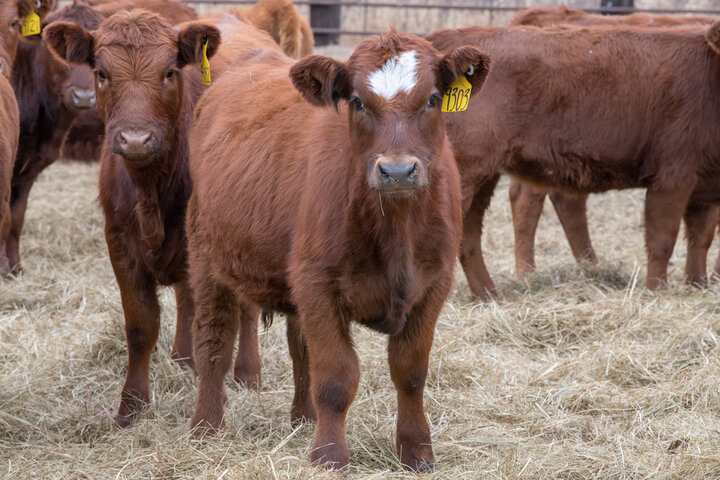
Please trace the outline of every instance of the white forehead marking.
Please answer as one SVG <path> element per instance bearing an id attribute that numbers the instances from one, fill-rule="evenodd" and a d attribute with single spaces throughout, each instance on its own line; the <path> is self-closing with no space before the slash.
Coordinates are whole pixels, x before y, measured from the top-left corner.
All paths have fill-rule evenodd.
<path id="1" fill-rule="evenodd" d="M 417 83 L 416 70 L 418 63 L 415 51 L 407 51 L 387 61 L 382 68 L 369 75 L 368 80 L 369 87 L 373 92 L 382 97 L 389 100 L 402 91 L 409 93 Z"/>

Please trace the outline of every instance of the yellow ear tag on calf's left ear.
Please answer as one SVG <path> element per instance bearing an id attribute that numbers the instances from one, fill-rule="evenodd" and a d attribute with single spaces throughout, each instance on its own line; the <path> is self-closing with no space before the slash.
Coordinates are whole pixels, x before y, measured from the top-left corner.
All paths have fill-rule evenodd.
<path id="1" fill-rule="evenodd" d="M 210 67 L 209 62 L 207 56 L 207 39 L 205 39 L 203 43 L 203 47 L 201 63 L 201 68 L 202 84 L 207 86 L 211 85 L 211 78 Z"/>
<path id="2" fill-rule="evenodd" d="M 472 87 L 470 83 L 464 75 L 462 75 L 449 86 L 443 97 L 441 111 L 444 112 L 461 112 L 466 110 L 468 106 Z"/>
<path id="3" fill-rule="evenodd" d="M 41 33 L 40 22 L 40 18 L 35 12 L 31 12 L 23 18 L 22 25 L 22 36 L 29 36 L 36 35 Z"/>

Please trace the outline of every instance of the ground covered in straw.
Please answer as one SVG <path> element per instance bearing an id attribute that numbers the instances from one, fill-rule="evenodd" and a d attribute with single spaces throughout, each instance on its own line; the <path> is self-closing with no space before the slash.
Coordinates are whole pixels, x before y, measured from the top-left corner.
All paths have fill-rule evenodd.
<path id="1" fill-rule="evenodd" d="M 590 203 L 591 232 L 602 263 L 596 267 L 576 267 L 551 208 L 546 209 L 539 229 L 538 272 L 524 282 L 513 278 L 512 234 L 505 181 L 496 193 L 487 222 L 486 256 L 501 293 L 496 303 L 472 303 L 462 272 L 457 273 L 457 287 L 439 320 L 425 400 L 439 468 L 426 478 L 672 478 L 695 479 L 720 477 L 720 386 L 718 286 L 702 289 L 681 286 L 685 241 L 680 241 L 671 266 L 671 287 L 657 294 L 645 291 L 641 191 L 593 196 Z M 96 199 L 97 165 L 59 163 L 46 170 L 32 191 L 22 247 L 25 275 L 17 281 L 0 280 L 0 479 L 200 479 L 332 477 L 307 463 L 314 427 L 308 424 L 293 430 L 289 421 L 292 381 L 282 319 L 260 336 L 264 385 L 259 393 L 231 387 L 225 432 L 220 437 L 202 442 L 190 441 L 186 433 L 197 386 L 193 375 L 170 362 L 175 301 L 170 291 L 162 291 L 163 315 L 162 335 L 152 362 L 153 402 L 131 428 L 119 430 L 111 422 L 126 364 L 122 311 L 102 234 L 103 222 Z M 349 413 L 347 429 L 352 465 L 348 478 L 413 478 L 401 470 L 393 445 L 396 400 L 386 364 L 385 337 L 358 327 L 355 333 L 363 371 L 361 387 Z"/>

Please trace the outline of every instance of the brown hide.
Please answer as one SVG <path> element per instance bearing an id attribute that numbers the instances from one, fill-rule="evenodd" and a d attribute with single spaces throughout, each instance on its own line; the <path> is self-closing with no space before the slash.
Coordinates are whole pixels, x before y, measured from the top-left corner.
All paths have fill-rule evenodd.
<path id="1" fill-rule="evenodd" d="M 695 28 L 657 29 L 608 26 L 582 29 L 539 30 L 527 27 L 513 29 L 481 27 L 436 32 L 427 37 L 441 51 L 468 43 L 485 49 L 498 60 L 485 88 L 465 112 L 447 117 L 447 125 L 463 180 L 466 229 L 460 258 L 474 294 L 484 296 L 494 288 L 485 268 L 480 243 L 483 213 L 491 197 L 492 185 L 503 170 L 534 184 L 582 194 L 621 188 L 647 188 L 646 231 L 648 254 L 647 286 L 653 288 L 663 282 L 683 212 L 692 191 L 694 204 L 720 201 L 718 183 L 720 171 L 720 58 L 708 42 L 717 26 L 705 32 Z"/>
<path id="2" fill-rule="evenodd" d="M 7 275 L 11 273 L 11 268 L 6 253 L 6 243 L 10 232 L 11 224 L 10 198 L 11 194 L 11 178 L 17 150 L 19 131 L 19 111 L 13 90 L 8 80 L 0 75 L 0 275 Z"/>
<path id="3" fill-rule="evenodd" d="M 107 18 L 116 12 L 122 10 L 131 10 L 135 8 L 140 8 L 148 10 L 158 14 L 165 18 L 173 25 L 198 19 L 197 12 L 190 6 L 175 0 L 115 0 L 99 4 L 96 8 Z"/>
<path id="4" fill-rule="evenodd" d="M 94 98 L 91 71 L 86 65 L 69 68 L 53 56 L 40 36 L 33 36 L 20 40 L 12 74 L 12 82 L 20 112 L 20 139 L 13 173 L 11 206 L 12 214 L 11 232 L 7 244 L 7 254 L 13 271 L 20 271 L 19 239 L 24 221 L 24 216 L 30 189 L 40 172 L 57 159 L 62 141 L 72 121 L 83 109 L 76 106 L 75 95 L 79 93 Z M 48 26 L 58 22 L 73 22 L 89 29 L 96 29 L 103 17 L 84 3 L 77 3 L 51 13 L 47 18 Z"/>
<path id="5" fill-rule="evenodd" d="M 229 12 L 240 18 L 245 18 L 258 28 L 269 33 L 275 41 L 289 57 L 299 59 L 312 53 L 314 48 L 314 38 L 308 22 L 298 14 L 291 0 L 260 0 L 249 9 L 233 9 Z"/>
<path id="6" fill-rule="evenodd" d="M 425 41 L 411 35 L 391 33 L 362 42 L 345 64 L 323 56 L 309 56 L 295 64 L 272 49 L 248 48 L 198 104 L 191 134 L 190 162 L 194 188 L 187 211 L 190 272 L 197 305 L 193 334 L 195 361 L 199 379 L 198 398 L 191 426 L 211 431 L 221 427 L 225 396 L 224 376 L 230 365 L 233 339 L 242 302 L 249 301 L 288 315 L 288 338 L 295 382 L 291 420 L 317 417 L 318 425 L 311 460 L 342 469 L 349 463 L 344 435 L 345 416 L 357 389 L 360 374 L 349 326 L 354 321 L 389 335 L 390 375 L 398 390 L 398 419 L 396 445 L 403 464 L 412 469 L 425 469 L 433 463 L 429 431 L 423 412 L 422 398 L 434 326 L 441 307 L 451 288 L 461 229 L 459 179 L 444 129 L 438 93 L 473 64 L 476 74 L 471 80 L 479 91 L 490 60 L 478 50 L 469 46 L 442 57 Z M 410 58 L 416 58 L 415 82 L 405 90 L 392 93 L 401 82 L 397 76 L 384 84 L 377 78 L 383 65 L 387 69 Z M 415 161 L 410 188 L 383 178 L 382 169 L 405 166 Z"/>
<path id="7" fill-rule="evenodd" d="M 538 7 L 521 12 L 511 21 L 511 25 L 525 25 L 547 27 L 564 24 L 577 25 L 630 25 L 646 27 L 697 25 L 699 29 L 715 22 L 713 18 L 699 17 L 674 17 L 638 14 L 614 16 L 588 14 L 580 10 L 572 10 L 562 7 Z M 515 242 L 516 271 L 520 277 L 535 269 L 534 248 L 534 238 L 547 190 L 536 188 L 513 177 L 510 188 L 510 198 L 512 206 Z M 684 217 L 687 229 L 688 249 L 685 272 L 685 280 L 690 283 L 704 283 L 706 279 L 707 250 L 712 240 L 712 218 L 718 217 L 718 207 L 706 205 L 691 205 L 686 210 Z M 586 210 L 587 194 L 573 195 L 559 191 L 549 190 L 550 198 L 570 244 L 573 254 L 578 261 L 586 260 L 596 262 L 597 258 L 590 240 Z M 717 266 L 720 267 L 719 256 Z"/>
<path id="8" fill-rule="evenodd" d="M 519 25 L 542 27 L 564 24 L 570 24 L 578 26 L 613 25 L 668 27 L 690 25 L 688 24 L 709 25 L 717 20 L 706 17 L 695 17 L 679 16 L 675 17 L 659 15 L 652 15 L 637 13 L 626 15 L 599 15 L 587 13 L 581 10 L 570 9 L 563 5 L 557 7 L 547 6 L 532 8 L 518 12 L 510 22 L 510 26 L 521 26 Z"/>
<path id="9" fill-rule="evenodd" d="M 101 161 L 100 184 L 100 200 L 106 220 L 105 234 L 111 260 L 121 293 L 129 353 L 129 366 L 116 422 L 122 426 L 130 425 L 133 417 L 150 397 L 149 376 L 150 355 L 157 339 L 160 314 L 156 291 L 159 285 L 173 285 L 178 305 L 177 327 L 172 356 L 192 365 L 190 324 L 193 316 L 194 304 L 187 280 L 185 212 L 192 185 L 188 169 L 188 135 L 195 101 L 208 87 L 200 84 L 200 67 L 202 40 L 206 37 L 211 65 L 215 65 L 215 53 L 220 42 L 220 31 L 212 25 L 192 22 L 176 29 L 160 16 L 145 10 L 137 9 L 130 12 L 121 11 L 106 19 L 93 34 L 66 24 L 47 29 L 45 34 L 57 54 L 72 62 L 84 62 L 94 66 L 98 108 L 106 129 Z M 257 312 L 253 311 L 245 318 L 249 326 L 241 343 L 253 347 L 247 336 L 254 340 L 254 349 L 240 361 L 251 365 L 243 379 L 248 385 L 258 381 L 259 365 L 255 327 Z M 147 132 L 150 136 L 133 143 L 139 131 Z M 225 69 L 212 67 L 215 81 Z"/>
<path id="10" fill-rule="evenodd" d="M 0 4 L 0 72 L 11 82 L 11 68 L 14 61 L 21 32 L 22 19 L 34 9 L 40 18 L 41 22 L 43 22 L 48 13 L 55 6 L 55 0 L 41 0 L 38 8 L 36 0 L 3 0 Z"/>

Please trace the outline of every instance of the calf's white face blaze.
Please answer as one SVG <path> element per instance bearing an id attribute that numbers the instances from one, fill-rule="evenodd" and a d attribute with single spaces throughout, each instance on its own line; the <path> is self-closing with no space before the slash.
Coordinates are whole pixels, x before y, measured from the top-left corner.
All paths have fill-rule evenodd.
<path id="1" fill-rule="evenodd" d="M 382 68 L 372 73 L 368 77 L 368 83 L 370 90 L 389 101 L 400 92 L 410 93 L 417 83 L 417 78 L 416 71 L 418 64 L 416 52 L 414 50 L 405 52 L 395 57 L 390 59 L 384 64 Z"/>

